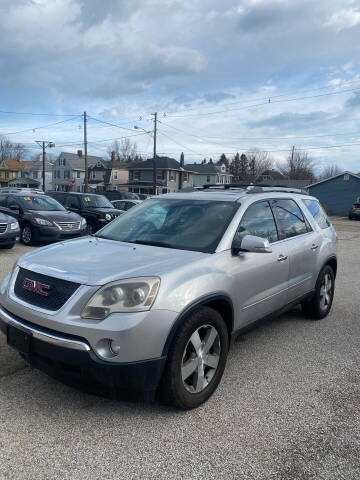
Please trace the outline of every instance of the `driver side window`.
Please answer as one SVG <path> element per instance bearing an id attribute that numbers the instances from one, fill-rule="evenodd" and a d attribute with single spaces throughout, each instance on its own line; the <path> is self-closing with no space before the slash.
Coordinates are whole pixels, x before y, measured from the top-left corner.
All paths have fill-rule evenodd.
<path id="1" fill-rule="evenodd" d="M 279 240 L 276 226 L 269 202 L 263 201 L 250 206 L 244 215 L 239 225 L 237 233 L 238 239 L 241 240 L 246 234 L 268 239 L 271 244 Z"/>

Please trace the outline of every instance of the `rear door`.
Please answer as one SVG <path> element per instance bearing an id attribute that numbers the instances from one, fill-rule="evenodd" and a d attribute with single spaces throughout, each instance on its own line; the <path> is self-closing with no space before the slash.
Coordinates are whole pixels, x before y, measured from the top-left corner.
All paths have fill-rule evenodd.
<path id="1" fill-rule="evenodd" d="M 241 324 L 245 325 L 265 316 L 283 307 L 287 302 L 289 263 L 286 243 L 279 242 L 278 234 L 273 214 L 268 201 L 260 201 L 251 205 L 244 214 L 238 228 L 238 236 L 241 238 L 248 234 L 268 239 L 272 248 L 272 253 L 262 253 L 244 252 L 239 254 L 239 258 L 232 262 L 232 273 L 236 280 L 238 304 L 241 311 Z"/>
<path id="2" fill-rule="evenodd" d="M 293 301 L 311 291 L 313 282 L 313 275 L 317 252 L 321 238 L 320 233 L 313 231 L 298 204 L 292 199 L 275 199 L 271 201 L 272 209 L 275 217 L 281 243 L 286 243 L 289 257 L 289 285 L 288 298 L 289 302 Z"/>

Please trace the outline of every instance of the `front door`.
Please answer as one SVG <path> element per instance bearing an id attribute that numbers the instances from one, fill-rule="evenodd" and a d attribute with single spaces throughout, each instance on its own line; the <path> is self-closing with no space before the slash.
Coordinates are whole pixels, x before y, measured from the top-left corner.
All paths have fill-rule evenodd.
<path id="1" fill-rule="evenodd" d="M 243 216 L 238 229 L 238 235 L 241 239 L 247 234 L 269 239 L 272 253 L 264 253 L 242 252 L 231 261 L 231 272 L 235 279 L 238 318 L 236 320 L 236 329 L 263 317 L 283 307 L 287 302 L 289 267 L 288 250 L 286 242 L 279 242 L 278 234 L 273 214 L 268 201 L 260 201 L 250 206 Z"/>

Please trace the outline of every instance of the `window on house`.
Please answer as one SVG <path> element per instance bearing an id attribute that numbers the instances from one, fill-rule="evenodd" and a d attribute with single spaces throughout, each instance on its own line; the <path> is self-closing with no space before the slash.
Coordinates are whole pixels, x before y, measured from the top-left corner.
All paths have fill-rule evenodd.
<path id="1" fill-rule="evenodd" d="M 9 178 L 9 173 L 7 170 L 5 173 L 5 178 Z"/>
<path id="2" fill-rule="evenodd" d="M 38 178 L 38 171 L 33 171 L 32 174 L 33 178 L 36 179 Z"/>
<path id="3" fill-rule="evenodd" d="M 209 183 L 210 183 L 210 175 L 207 175 L 207 177 L 206 182 Z"/>
<path id="4" fill-rule="evenodd" d="M 349 174 L 345 173 L 344 176 L 344 180 L 347 181 L 348 181 L 350 177 Z"/>
<path id="5" fill-rule="evenodd" d="M 61 166 L 65 166 L 65 159 L 64 158 L 60 158 L 59 161 L 59 165 Z"/>
<path id="6" fill-rule="evenodd" d="M 80 171 L 77 171 L 77 177 L 79 180 L 80 176 Z"/>
<path id="7" fill-rule="evenodd" d="M 139 170 L 135 170 L 137 171 L 134 171 L 134 179 L 136 180 L 140 180 L 141 176 L 141 172 Z"/>
<path id="8" fill-rule="evenodd" d="M 116 171 L 114 171 L 113 176 L 114 180 L 117 180 L 118 178 L 118 172 Z"/>
<path id="9" fill-rule="evenodd" d="M 187 172 L 183 172 L 183 180 L 184 182 L 188 182 L 189 180 L 189 174 Z"/>

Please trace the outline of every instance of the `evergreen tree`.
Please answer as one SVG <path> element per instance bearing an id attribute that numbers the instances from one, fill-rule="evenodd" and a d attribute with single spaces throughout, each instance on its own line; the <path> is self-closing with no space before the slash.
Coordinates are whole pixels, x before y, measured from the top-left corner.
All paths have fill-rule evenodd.
<path id="1" fill-rule="evenodd" d="M 233 177 L 232 181 L 235 183 L 239 182 L 239 181 L 241 177 L 241 164 L 240 157 L 239 153 L 236 153 L 231 162 L 230 167 L 230 172 L 233 176 Z"/>

